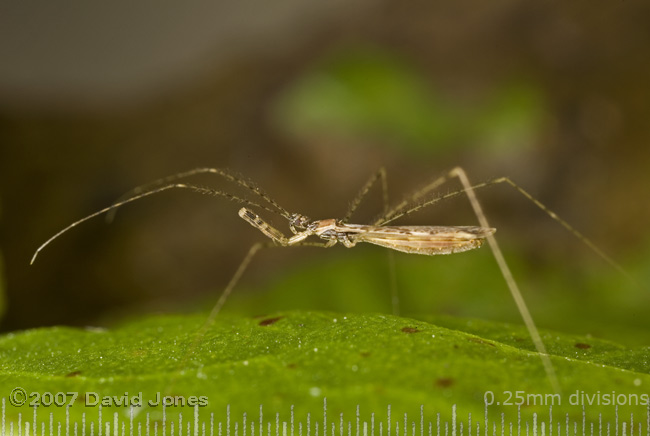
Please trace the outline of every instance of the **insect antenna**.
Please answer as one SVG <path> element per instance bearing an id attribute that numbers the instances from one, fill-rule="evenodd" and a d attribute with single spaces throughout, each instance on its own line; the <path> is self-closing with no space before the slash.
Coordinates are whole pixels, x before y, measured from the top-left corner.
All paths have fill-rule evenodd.
<path id="1" fill-rule="evenodd" d="M 136 195 L 153 190 L 158 186 L 169 185 L 178 180 L 200 174 L 210 173 L 215 174 L 224 178 L 229 181 L 239 185 L 245 188 L 275 208 L 275 210 L 269 210 L 273 213 L 278 213 L 288 220 L 292 215 L 252 182 L 239 175 L 235 175 L 223 169 L 206 167 L 204 168 L 198 168 L 164 177 L 134 188 L 118 198 L 113 208 L 107 213 L 106 218 L 107 222 L 112 222 L 122 201 L 127 198 L 130 198 Z"/>
<path id="2" fill-rule="evenodd" d="M 72 223 L 55 234 L 42 244 L 35 252 L 29 264 L 33 264 L 41 250 L 64 233 L 76 226 L 88 220 L 97 216 L 114 210 L 124 205 L 148 196 L 172 189 L 187 189 L 201 194 L 224 197 L 232 201 L 242 203 L 268 211 L 272 213 L 277 213 L 279 212 L 265 205 L 259 204 L 238 196 L 222 191 L 196 185 L 178 183 L 174 183 L 141 192 L 135 195 L 89 215 Z"/>

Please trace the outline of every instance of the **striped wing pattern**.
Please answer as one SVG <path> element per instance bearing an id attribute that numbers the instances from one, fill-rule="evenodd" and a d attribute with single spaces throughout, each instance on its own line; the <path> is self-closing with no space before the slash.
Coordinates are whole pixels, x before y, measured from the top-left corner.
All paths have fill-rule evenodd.
<path id="1" fill-rule="evenodd" d="M 408 253 L 428 255 L 451 254 L 470 250 L 480 247 L 486 237 L 494 233 L 496 229 L 471 226 L 458 226 L 454 227 L 442 226 L 370 226 L 346 225 L 346 232 L 351 240 L 355 242 L 365 242 Z"/>

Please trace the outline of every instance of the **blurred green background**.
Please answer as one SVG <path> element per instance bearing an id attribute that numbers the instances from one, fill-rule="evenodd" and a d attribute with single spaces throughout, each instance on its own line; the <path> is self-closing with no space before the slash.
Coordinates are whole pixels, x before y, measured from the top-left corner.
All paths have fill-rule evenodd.
<path id="1" fill-rule="evenodd" d="M 474 183 L 508 175 L 609 253 L 638 282 L 636 286 L 592 253 L 588 248 L 511 188 L 496 185 L 478 194 L 539 327 L 646 345 L 650 314 L 649 188 L 650 184 L 650 31 L 648 2 L 453 2 L 287 2 L 272 6 L 263 2 L 195 2 L 173 5 L 80 4 L 64 6 L 3 5 L 0 22 L 0 236 L 5 307 L 1 325 L 4 331 L 48 325 L 108 325 L 133 314 L 210 308 L 251 245 L 265 237 L 237 217 L 238 204 L 185 192 L 167 192 L 124 207 L 110 226 L 98 218 L 70 231 L 45 249 L 33 267 L 28 264 L 35 248 L 64 226 L 107 205 L 136 185 L 195 167 L 228 167 L 254 180 L 285 208 L 316 218 L 343 217 L 349 201 L 380 165 L 388 170 L 389 196 L 394 202 L 456 165 L 464 166 Z M 355 250 L 303 248 L 266 250 L 253 262 L 225 310 L 250 315 L 302 308 L 348 312 L 392 312 L 385 249 L 359 246 Z M 488 248 L 447 258 L 395 254 L 398 290 L 403 315 L 441 314 L 520 323 L 520 318 Z M 466 199 L 461 197 L 434 206 L 400 222 L 413 224 L 470 225 L 477 223 Z M 366 223 L 382 209 L 379 190 L 371 192 L 353 221 Z M 232 189 L 215 177 L 197 177 L 195 182 L 221 189 Z M 281 218 L 263 216 L 288 233 Z M 442 193 L 460 188 L 452 182 Z"/>

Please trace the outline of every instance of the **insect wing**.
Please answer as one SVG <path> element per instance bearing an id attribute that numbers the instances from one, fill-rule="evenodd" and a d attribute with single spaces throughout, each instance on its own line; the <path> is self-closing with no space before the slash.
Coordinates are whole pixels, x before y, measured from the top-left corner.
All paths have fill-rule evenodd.
<path id="1" fill-rule="evenodd" d="M 495 229 L 479 227 L 414 226 L 387 226 L 370 228 L 349 236 L 356 242 L 365 242 L 408 253 L 428 255 L 449 254 L 471 250 L 481 246 L 485 237 L 494 233 Z"/>

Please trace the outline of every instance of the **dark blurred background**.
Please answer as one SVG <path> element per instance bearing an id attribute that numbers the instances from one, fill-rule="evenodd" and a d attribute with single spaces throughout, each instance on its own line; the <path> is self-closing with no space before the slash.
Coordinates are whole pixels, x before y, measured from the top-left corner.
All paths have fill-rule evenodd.
<path id="1" fill-rule="evenodd" d="M 54 233 L 74 221 L 108 205 L 129 189 L 160 177 L 198 167 L 228 167 L 251 178 L 286 208 L 316 218 L 343 217 L 349 202 L 371 174 L 385 165 L 393 202 L 454 166 L 462 165 L 476 183 L 507 174 L 595 242 L 639 282 L 635 286 L 511 188 L 501 185 L 478 192 L 540 326 L 643 343 L 650 313 L 648 240 L 650 168 L 650 5 L 646 1 L 529 3 L 514 1 L 341 1 L 219 2 L 196 0 L 181 3 L 131 2 L 90 3 L 4 2 L 0 8 L 0 227 L 5 331 L 39 326 L 105 324 L 128 313 L 185 311 L 212 305 L 250 246 L 265 237 L 237 217 L 238 204 L 186 192 L 168 192 L 125 206 L 110 226 L 100 217 L 75 228 L 44 249 L 34 266 L 28 264 L 35 249 Z M 267 250 L 254 261 L 226 309 L 253 314 L 300 307 L 346 311 L 391 311 L 385 251 L 377 247 L 335 248 L 327 251 L 305 248 Z M 519 322 L 518 314 L 487 248 L 473 253 L 437 258 L 396 254 L 397 280 L 404 312 L 440 313 Z M 476 223 L 465 198 L 457 198 L 412 216 L 403 223 L 469 225 Z M 366 222 L 381 210 L 380 192 L 371 192 L 354 221 Z M 222 180 L 207 176 L 192 180 L 219 189 L 233 189 Z M 264 215 L 286 233 L 286 222 Z M 453 182 L 443 192 L 459 189 Z"/>

